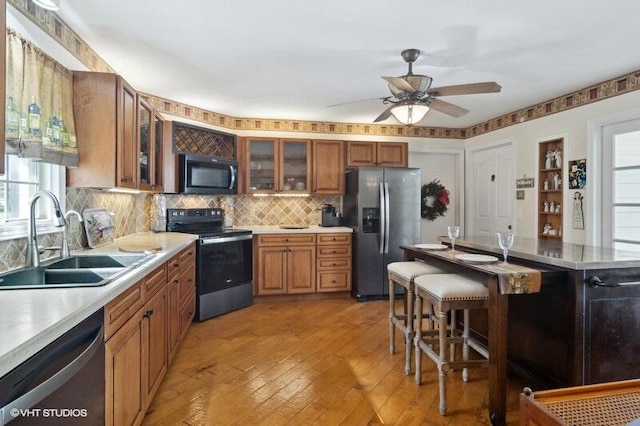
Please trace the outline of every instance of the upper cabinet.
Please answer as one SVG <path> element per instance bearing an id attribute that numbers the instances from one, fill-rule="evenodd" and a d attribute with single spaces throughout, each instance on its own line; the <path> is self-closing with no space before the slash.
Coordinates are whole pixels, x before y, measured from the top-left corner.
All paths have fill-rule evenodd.
<path id="1" fill-rule="evenodd" d="M 312 194 L 343 195 L 345 191 L 345 171 L 344 148 L 344 142 L 335 140 L 314 140 L 312 143 Z"/>
<path id="2" fill-rule="evenodd" d="M 408 167 L 408 143 L 369 142 L 347 141 L 346 144 L 346 167 L 372 166 L 393 167 Z"/>
<path id="3" fill-rule="evenodd" d="M 243 152 L 241 156 L 244 168 L 244 189 L 246 193 L 306 193 L 310 192 L 311 160 L 311 140 L 300 139 L 245 138 Z"/>
<path id="4" fill-rule="evenodd" d="M 156 161 L 156 151 L 160 149 L 157 145 L 158 140 L 155 133 L 156 123 L 156 113 L 150 105 L 138 96 L 134 89 L 119 76 L 110 73 L 74 72 L 74 112 L 80 162 L 78 168 L 67 170 L 67 184 L 71 187 L 89 187 L 106 188 L 115 187 L 157 191 L 162 193 L 162 181 L 157 182 L 155 166 L 162 164 Z"/>

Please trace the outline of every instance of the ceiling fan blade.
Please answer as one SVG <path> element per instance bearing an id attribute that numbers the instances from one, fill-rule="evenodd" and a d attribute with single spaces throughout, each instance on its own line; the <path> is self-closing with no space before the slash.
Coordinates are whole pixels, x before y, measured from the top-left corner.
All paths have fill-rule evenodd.
<path id="1" fill-rule="evenodd" d="M 386 120 L 388 118 L 392 115 L 391 110 L 397 105 L 393 104 L 390 106 L 377 117 L 374 121 L 375 123 Z"/>
<path id="2" fill-rule="evenodd" d="M 381 77 L 391 85 L 400 91 L 406 91 L 411 93 L 415 92 L 415 90 L 405 79 L 398 77 Z"/>
<path id="3" fill-rule="evenodd" d="M 470 112 L 466 109 L 448 102 L 443 101 L 439 99 L 432 99 L 429 104 L 429 107 L 434 110 L 438 111 L 453 117 L 460 117 Z"/>
<path id="4" fill-rule="evenodd" d="M 383 100 L 390 98 L 388 97 L 379 97 L 375 98 L 363 99 L 359 100 L 342 103 L 330 105 L 326 106 L 329 107 L 334 107 L 348 105 L 357 103 L 370 101 L 375 100 L 380 100 L 385 101 Z"/>
<path id="5" fill-rule="evenodd" d="M 476 83 L 446 86 L 431 88 L 426 92 L 432 96 L 447 96 L 471 94 L 490 93 L 496 93 L 501 91 L 501 86 L 494 82 L 483 82 L 479 83 Z"/>

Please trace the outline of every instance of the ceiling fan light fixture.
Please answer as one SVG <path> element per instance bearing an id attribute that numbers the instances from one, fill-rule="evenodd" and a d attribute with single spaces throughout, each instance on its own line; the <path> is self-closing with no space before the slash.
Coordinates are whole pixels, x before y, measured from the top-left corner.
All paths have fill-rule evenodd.
<path id="1" fill-rule="evenodd" d="M 33 0 L 34 3 L 39 6 L 45 9 L 55 11 L 59 10 L 60 6 L 60 0 Z"/>
<path id="2" fill-rule="evenodd" d="M 396 106 L 391 110 L 392 115 L 401 123 L 407 125 L 413 125 L 417 123 L 423 119 L 429 111 L 431 109 L 426 105 L 422 104 L 408 103 L 404 103 Z"/>

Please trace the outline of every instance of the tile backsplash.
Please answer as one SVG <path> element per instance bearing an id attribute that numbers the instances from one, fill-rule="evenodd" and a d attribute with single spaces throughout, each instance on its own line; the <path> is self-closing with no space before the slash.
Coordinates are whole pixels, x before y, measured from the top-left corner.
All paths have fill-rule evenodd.
<path id="1" fill-rule="evenodd" d="M 285 224 L 300 224 L 311 225 L 318 224 L 319 218 L 318 210 L 322 204 L 333 204 L 341 212 L 341 196 L 280 197 L 257 197 L 245 195 L 225 196 L 207 196 L 164 194 L 130 194 L 114 193 L 88 188 L 68 188 L 66 192 L 66 209 L 80 211 L 89 208 L 105 208 L 115 214 L 116 238 L 139 232 L 150 231 L 159 217 L 163 217 L 165 208 L 202 208 L 219 207 L 224 209 L 226 217 L 225 226 L 265 226 Z M 27 239 L 22 238 L 12 240 L 0 241 L 0 271 L 22 267 L 24 263 Z M 88 246 L 84 227 L 78 224 L 76 218 L 72 217 L 69 224 L 70 245 L 71 251 Z M 40 246 L 59 246 L 61 242 L 61 233 L 38 236 Z M 59 252 L 46 252 L 42 258 L 57 256 Z"/>

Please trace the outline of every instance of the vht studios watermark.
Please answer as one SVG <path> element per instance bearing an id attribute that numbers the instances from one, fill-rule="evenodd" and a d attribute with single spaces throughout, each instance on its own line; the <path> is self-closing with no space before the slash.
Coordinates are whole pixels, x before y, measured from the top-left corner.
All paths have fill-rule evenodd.
<path id="1" fill-rule="evenodd" d="M 13 417 L 22 417 L 45 418 L 70 418 L 87 417 L 88 413 L 87 409 L 71 408 L 34 408 L 24 409 L 14 408 L 10 410 L 10 415 Z"/>

